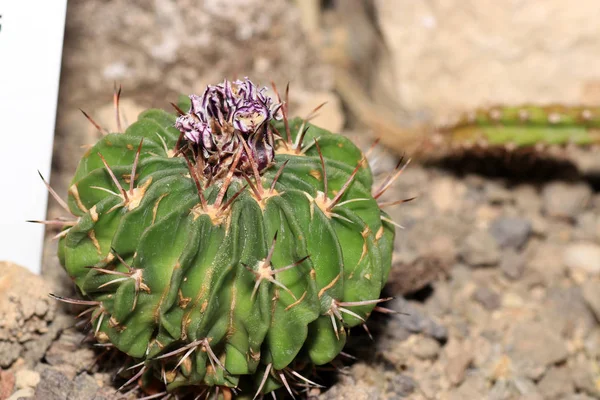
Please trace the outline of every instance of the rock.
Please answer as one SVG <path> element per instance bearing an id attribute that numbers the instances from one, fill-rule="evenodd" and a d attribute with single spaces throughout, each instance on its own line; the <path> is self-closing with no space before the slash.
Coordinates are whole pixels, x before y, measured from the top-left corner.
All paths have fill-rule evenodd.
<path id="1" fill-rule="evenodd" d="M 44 279 L 15 264 L 7 262 L 0 262 L 0 305 L 0 367 L 8 367 L 19 357 L 28 358 L 25 346 L 30 342 L 34 342 L 48 332 L 50 324 L 55 316 L 56 302 L 48 297 L 50 290 Z"/>
<path id="2" fill-rule="evenodd" d="M 577 221 L 576 239 L 593 241 L 600 239 L 600 216 L 596 210 L 592 211 L 587 211 L 581 214 L 577 217 Z"/>
<path id="3" fill-rule="evenodd" d="M 514 248 L 518 249 L 523 247 L 528 239 L 532 229 L 531 222 L 526 219 L 514 217 L 500 217 L 492 222 L 489 228 L 489 232 L 493 236 L 497 243 L 502 248 Z"/>
<path id="4" fill-rule="evenodd" d="M 597 397 L 592 397 L 585 394 L 579 393 L 575 394 L 573 394 L 565 398 L 564 400 L 597 400 Z"/>
<path id="5" fill-rule="evenodd" d="M 501 297 L 496 292 L 489 288 L 484 286 L 485 287 L 478 287 L 473 294 L 473 299 L 479 303 L 488 310 L 494 310 L 500 307 L 501 303 Z"/>
<path id="6" fill-rule="evenodd" d="M 36 387 L 40 380 L 40 375 L 38 372 L 26 369 L 16 371 L 15 378 L 16 376 L 16 389 L 32 388 Z"/>
<path id="7" fill-rule="evenodd" d="M 519 393 L 512 380 L 501 379 L 496 381 L 490 390 L 486 399 L 489 400 L 509 400 L 515 398 Z"/>
<path id="8" fill-rule="evenodd" d="M 582 290 L 583 296 L 586 302 L 595 314 L 596 318 L 600 321 L 600 281 L 596 280 L 589 280 L 583 283 Z"/>
<path id="9" fill-rule="evenodd" d="M 381 392 L 377 387 L 369 385 L 362 380 L 356 379 L 346 378 L 326 391 L 326 392 L 317 398 L 320 400 L 372 400 L 381 399 Z"/>
<path id="10" fill-rule="evenodd" d="M 413 345 L 411 349 L 412 353 L 419 358 L 424 359 L 432 359 L 436 358 L 439 352 L 440 348 L 439 342 L 432 338 L 428 337 L 418 337 Z"/>
<path id="11" fill-rule="evenodd" d="M 395 310 L 402 314 L 393 315 L 393 317 L 390 321 L 390 327 L 392 331 L 401 328 L 413 333 L 422 333 L 444 343 L 448 336 L 448 332 L 446 328 L 439 324 L 419 310 L 418 308 L 403 298 L 399 298 L 389 303 L 389 307 L 394 310 Z"/>
<path id="12" fill-rule="evenodd" d="M 545 286 L 555 286 L 565 277 L 566 268 L 563 262 L 563 251 L 564 247 L 552 242 L 537 242 L 533 244 L 531 256 L 528 259 L 525 270 L 537 273 Z"/>
<path id="13" fill-rule="evenodd" d="M 500 260 L 500 252 L 497 244 L 494 238 L 487 232 L 473 232 L 465 238 L 460 248 L 459 252 L 466 263 L 472 266 L 483 266 L 496 265 Z"/>
<path id="14" fill-rule="evenodd" d="M 578 242 L 574 243 L 570 243 L 564 251 L 563 257 L 563 261 L 568 268 L 583 271 L 589 274 L 600 274 L 600 246 L 597 244 L 589 242 Z"/>
<path id="15" fill-rule="evenodd" d="M 16 342 L 12 342 L 0 341 L 0 367 L 7 368 L 11 366 L 13 362 L 17 360 L 21 354 L 22 348 L 20 344 Z"/>
<path id="16" fill-rule="evenodd" d="M 482 399 L 486 398 L 487 390 L 487 382 L 484 377 L 478 374 L 474 374 L 468 376 L 462 384 L 457 388 L 451 390 L 448 395 L 448 400 Z"/>
<path id="17" fill-rule="evenodd" d="M 570 366 L 572 379 L 575 387 L 578 391 L 587 393 L 587 394 L 596 398 L 600 398 L 600 389 L 598 384 L 600 377 L 598 373 L 596 365 L 593 361 L 582 360 L 578 360 L 571 365 Z"/>
<path id="18" fill-rule="evenodd" d="M 0 369 L 0 399 L 5 399 L 9 397 L 13 391 L 15 386 L 15 381 L 16 379 L 14 373 L 9 371 L 4 371 Z"/>
<path id="19" fill-rule="evenodd" d="M 574 392 L 573 381 L 569 370 L 565 367 L 551 367 L 546 373 L 542 379 L 538 383 L 538 389 L 545 399 L 551 400 L 554 399 L 562 399 Z"/>
<path id="20" fill-rule="evenodd" d="M 536 385 L 533 381 L 527 378 L 517 376 L 513 378 L 513 383 L 515 387 L 522 396 L 531 396 L 533 400 L 534 397 L 537 396 L 542 400 L 541 394 L 540 394 Z"/>
<path id="21" fill-rule="evenodd" d="M 464 381 L 466 370 L 473 360 L 474 356 L 470 347 L 462 346 L 458 350 L 453 353 L 455 354 L 449 354 L 444 370 L 449 382 L 454 386 L 457 386 Z"/>
<path id="22" fill-rule="evenodd" d="M 17 400 L 26 399 L 30 398 L 34 396 L 34 389 L 30 388 L 25 388 L 19 390 L 15 392 L 9 397 L 8 396 L 7 400 Z"/>
<path id="23" fill-rule="evenodd" d="M 570 287 L 566 288 L 558 287 L 551 287 L 547 292 L 545 298 L 542 303 L 539 318 L 545 326 L 552 327 L 553 330 L 566 338 L 580 340 L 587 336 L 590 331 L 596 327 L 596 320 L 593 313 L 590 310 L 579 287 Z"/>
<path id="24" fill-rule="evenodd" d="M 317 116 L 310 120 L 312 124 L 335 133 L 341 132 L 345 123 L 345 117 L 339 96 L 332 92 L 295 92 L 294 97 L 300 104 L 299 108 L 290 110 L 291 115 L 296 115 L 303 118 L 311 114 L 316 107 L 324 103 L 323 107 L 318 111 Z"/>
<path id="25" fill-rule="evenodd" d="M 73 383 L 64 375 L 57 371 L 51 369 L 47 369 L 42 373 L 40 382 L 35 391 L 34 400 L 66 400 L 73 387 Z"/>
<path id="26" fill-rule="evenodd" d="M 482 104 L 518 104 L 532 102 L 549 103 L 557 99 L 566 104 L 597 103 L 597 81 L 591 80 L 587 71 L 600 69 L 600 60 L 592 55 L 600 53 L 600 43 L 589 44 L 585 42 L 592 34 L 591 29 L 583 28 L 594 24 L 597 4 L 594 0 L 578 1 L 576 11 L 562 0 L 547 0 L 541 8 L 532 3 L 499 3 L 495 1 L 477 2 L 467 12 L 461 7 L 465 4 L 458 1 L 429 4 L 410 0 L 377 0 L 376 14 L 391 60 L 376 71 L 384 77 L 391 63 L 395 80 L 384 79 L 380 90 L 391 91 L 400 99 L 396 108 L 415 114 L 425 109 L 438 115 L 446 115 L 457 109 L 473 109 Z M 579 60 L 586 70 L 575 69 L 568 60 Z M 552 27 L 544 24 L 550 17 L 553 21 Z"/>
<path id="27" fill-rule="evenodd" d="M 554 182 L 545 186 L 542 192 L 543 209 L 546 215 L 553 217 L 573 219 L 587 207 L 591 200 L 592 192 L 591 188 L 586 183 L 576 183 Z"/>
<path id="28" fill-rule="evenodd" d="M 422 289 L 433 282 L 443 277 L 448 274 L 451 268 L 451 264 L 440 258 L 435 256 L 418 257 L 410 262 L 397 261 L 393 263 L 387 284 L 390 291 L 395 294 L 406 295 L 410 294 Z"/>
<path id="29" fill-rule="evenodd" d="M 95 357 L 94 351 L 88 346 L 82 346 L 81 343 L 84 337 L 80 332 L 73 330 L 66 330 L 61 335 L 57 341 L 53 342 L 46 354 L 46 362 L 52 366 L 71 366 L 74 374 L 78 373 L 85 370 L 94 363 Z"/>
<path id="30" fill-rule="evenodd" d="M 507 349 L 509 356 L 513 362 L 514 368 L 524 376 L 532 379 L 536 379 L 542 376 L 548 367 L 552 365 L 565 360 L 568 356 L 568 350 L 565 343 L 551 325 L 550 327 L 537 322 L 524 322 L 516 326 L 510 335 Z"/>
<path id="31" fill-rule="evenodd" d="M 416 382 L 411 376 L 403 374 L 399 374 L 394 376 L 390 381 L 389 393 L 390 392 L 401 398 L 407 397 L 411 395 L 415 390 L 418 386 Z"/>
<path id="32" fill-rule="evenodd" d="M 92 376 L 86 373 L 82 373 L 76 377 L 73 382 L 73 387 L 71 392 L 69 396 L 69 400 L 82 400 L 89 399 L 100 400 L 100 396 L 96 396 L 100 389 L 97 383 Z"/>
<path id="33" fill-rule="evenodd" d="M 430 196 L 434 206 L 439 212 L 456 212 L 461 206 L 461 200 L 466 193 L 467 189 L 464 183 L 453 178 L 444 176 L 436 179 L 431 185 L 430 190 L 431 195 Z"/>
<path id="34" fill-rule="evenodd" d="M 518 253 L 512 249 L 508 249 L 503 252 L 502 257 L 500 264 L 500 268 L 504 275 L 508 278 L 512 280 L 516 280 L 522 277 L 525 270 L 525 266 L 527 261 L 527 257 L 522 253 Z"/>

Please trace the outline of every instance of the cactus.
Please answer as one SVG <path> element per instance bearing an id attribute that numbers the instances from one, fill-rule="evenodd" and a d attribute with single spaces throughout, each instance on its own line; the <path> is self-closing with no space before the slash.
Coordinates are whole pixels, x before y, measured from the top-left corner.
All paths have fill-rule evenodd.
<path id="1" fill-rule="evenodd" d="M 600 112 L 597 108 L 580 106 L 572 107 L 557 105 L 542 106 L 528 105 L 521 106 L 500 106 L 487 109 L 480 109 L 464 114 L 457 123 L 441 128 L 441 132 L 446 136 L 445 141 L 456 146 L 503 146 L 510 150 L 535 146 L 541 147 L 556 145 L 585 145 L 598 144 L 600 140 Z"/>
<path id="2" fill-rule="evenodd" d="M 382 300 L 379 296 L 390 271 L 395 226 L 376 201 L 402 171 L 401 167 L 372 195 L 373 178 L 364 154 L 346 138 L 323 130 L 302 119 L 288 119 L 286 103 L 277 95 L 277 104 L 247 79 L 208 87 L 202 96 L 190 95 L 187 114 L 178 106 L 179 116 L 158 110 L 147 110 L 122 133 L 105 134 L 83 157 L 72 180 L 65 208 L 76 217 L 71 221 L 54 221 L 65 225 L 59 236 L 59 259 L 85 299 L 57 299 L 86 306 L 96 341 L 130 355 L 135 361 L 131 377 L 122 388 L 140 381 L 145 388 L 162 381 L 165 393 L 197 394 L 217 389 L 228 395 L 260 395 L 284 387 L 291 395 L 296 385 L 313 385 L 302 373 L 309 366 L 330 363 L 344 348 L 348 328 L 362 324 Z"/>

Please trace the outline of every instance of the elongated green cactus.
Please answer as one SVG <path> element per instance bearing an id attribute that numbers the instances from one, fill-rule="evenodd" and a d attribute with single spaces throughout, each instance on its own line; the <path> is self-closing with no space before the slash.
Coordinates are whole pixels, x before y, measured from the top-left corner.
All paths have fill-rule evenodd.
<path id="1" fill-rule="evenodd" d="M 176 116 L 160 110 L 147 110 L 123 133 L 107 134 L 83 156 L 69 189 L 68 208 L 76 217 L 60 235 L 59 259 L 87 300 L 61 299 L 88 306 L 95 339 L 130 355 L 138 364 L 126 386 L 140 379 L 147 385 L 158 380 L 168 392 L 196 393 L 215 389 L 247 396 L 270 392 L 284 385 L 291 394 L 296 384 L 313 384 L 299 372 L 307 365 L 328 363 L 340 353 L 346 341 L 346 329 L 363 323 L 378 303 L 390 268 L 395 228 L 375 199 L 391 185 L 389 178 L 375 195 L 371 194 L 372 175 L 362 152 L 347 139 L 296 119 L 288 121 L 285 103 L 276 105 L 248 80 L 209 86 L 203 96 L 190 96 L 189 112 Z"/>
<path id="2" fill-rule="evenodd" d="M 540 147 L 556 145 L 588 145 L 600 143 L 600 110 L 594 107 L 551 105 L 547 106 L 523 105 L 521 106 L 501 106 L 475 110 L 462 116 L 457 123 L 441 128 L 443 141 L 454 146 L 502 146 L 510 150 L 536 146 Z"/>

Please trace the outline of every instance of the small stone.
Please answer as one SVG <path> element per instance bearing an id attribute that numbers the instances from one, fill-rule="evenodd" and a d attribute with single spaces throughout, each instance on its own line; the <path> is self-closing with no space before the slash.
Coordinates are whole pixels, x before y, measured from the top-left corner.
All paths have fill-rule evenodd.
<path id="1" fill-rule="evenodd" d="M 24 369 L 16 372 L 15 377 L 16 375 L 16 385 L 17 389 L 31 388 L 35 388 L 38 384 L 40 380 L 40 374 L 35 371 Z"/>
<path id="2" fill-rule="evenodd" d="M 417 383 L 415 381 L 411 376 L 403 374 L 395 375 L 390 381 L 390 386 L 389 391 L 401 398 L 407 397 L 413 393 L 417 387 Z"/>
<path id="3" fill-rule="evenodd" d="M 593 362 L 585 360 L 578 360 L 570 366 L 571 368 L 571 374 L 575 387 L 578 391 L 587 393 L 587 394 L 596 398 L 600 398 L 600 388 L 597 383 L 599 381 L 600 377 Z"/>
<path id="4" fill-rule="evenodd" d="M 538 389 L 545 399 L 551 400 L 554 399 L 562 399 L 568 395 L 572 394 L 574 390 L 572 378 L 569 371 L 566 367 L 551 367 L 538 384 Z"/>
<path id="5" fill-rule="evenodd" d="M 411 350 L 413 354 L 419 358 L 424 359 L 432 359 L 436 358 L 440 349 L 440 344 L 435 340 L 431 338 L 427 337 L 420 337 L 416 339 L 416 340 Z"/>
<path id="6" fill-rule="evenodd" d="M 0 369 L 0 399 L 5 399 L 9 397 L 13 391 L 15 386 L 15 376 L 12 372 L 8 371 L 4 371 Z"/>
<path id="7" fill-rule="evenodd" d="M 508 353 L 514 365 L 515 369 L 525 376 L 532 379 L 537 379 L 542 376 L 548 367 L 559 362 L 566 360 L 569 354 L 565 343 L 552 326 L 547 326 L 537 322 L 525 322 L 516 326 L 509 339 Z"/>
<path id="8" fill-rule="evenodd" d="M 48 326 L 55 314 L 56 302 L 50 299 L 47 295 L 50 291 L 50 287 L 42 277 L 34 274 L 24 268 L 10 262 L 0 262 L 0 312 L 0 368 L 10 367 L 12 363 L 20 357 L 29 359 L 26 348 L 29 344 L 38 340 L 48 332 Z M 39 362 L 39 358 L 33 361 Z"/>
<path id="9" fill-rule="evenodd" d="M 562 182 L 554 182 L 545 186 L 542 192 L 543 209 L 546 215 L 553 217 L 573 219 L 587 207 L 591 200 L 592 194 L 591 188 L 586 183 L 576 183 L 574 184 Z"/>
<path id="10" fill-rule="evenodd" d="M 519 253 L 512 249 L 508 249 L 503 252 L 502 258 L 500 264 L 500 268 L 504 275 L 508 278 L 512 280 L 516 280 L 522 277 L 525 270 L 525 266 L 527 261 L 525 254 Z"/>
<path id="11" fill-rule="evenodd" d="M 473 360 L 473 356 L 472 352 L 468 351 L 464 351 L 449 358 L 445 367 L 445 373 L 449 381 L 452 385 L 457 386 L 462 383 L 465 378 L 466 370 Z"/>
<path id="12" fill-rule="evenodd" d="M 535 383 L 531 380 L 527 378 L 518 376 L 513 378 L 513 382 L 515 387 L 521 395 L 526 396 L 538 396 L 541 398 Z"/>
<path id="13" fill-rule="evenodd" d="M 518 391 L 514 384 L 511 380 L 501 379 L 497 380 L 490 390 L 486 398 L 488 400 L 509 400 L 515 398 L 516 395 L 518 395 Z"/>
<path id="14" fill-rule="evenodd" d="M 72 391 L 69 396 L 69 400 L 77 400 L 94 399 L 96 394 L 100 388 L 94 378 L 85 372 L 79 375 L 74 379 L 73 383 L 73 387 Z"/>
<path id="15" fill-rule="evenodd" d="M 480 399 L 486 398 L 487 392 L 487 382 L 483 376 L 478 374 L 474 374 L 468 376 L 465 380 L 459 387 L 454 389 L 449 392 L 448 399 L 451 400 Z"/>
<path id="16" fill-rule="evenodd" d="M 66 400 L 73 387 L 73 384 L 66 376 L 59 372 L 51 369 L 47 369 L 42 373 L 40 382 L 35 391 L 34 400 Z"/>
<path id="17" fill-rule="evenodd" d="M 440 177 L 431 183 L 431 187 L 429 189 L 431 199 L 435 208 L 440 212 L 455 212 L 461 207 L 461 200 L 464 196 L 467 190 L 466 186 L 462 182 L 450 177 Z"/>
<path id="18" fill-rule="evenodd" d="M 558 282 L 564 278 L 566 268 L 563 261 L 564 246 L 557 245 L 556 243 L 542 242 L 535 244 L 532 248 L 532 253 L 527 262 L 526 267 L 527 271 L 537 272 L 547 286 L 555 286 Z"/>
<path id="19" fill-rule="evenodd" d="M 6 399 L 9 400 L 18 400 L 28 398 L 26 399 L 33 397 L 34 395 L 34 389 L 32 388 L 25 388 L 15 391 L 11 396 Z"/>
<path id="20" fill-rule="evenodd" d="M 597 244 L 589 242 L 579 242 L 575 243 L 572 243 L 567 246 L 563 254 L 563 261 L 568 268 L 581 270 L 590 274 L 600 274 L 600 246 Z"/>
<path id="21" fill-rule="evenodd" d="M 580 338 L 584 338 L 597 324 L 594 315 L 587 305 L 583 294 L 581 288 L 575 286 L 567 288 L 557 287 L 552 287 L 547 290 L 538 318 L 546 326 L 551 327 L 562 336 L 569 339 Z"/>
<path id="22" fill-rule="evenodd" d="M 513 248 L 518 249 L 523 247 L 527 241 L 532 230 L 532 223 L 526 219 L 515 217 L 500 217 L 493 221 L 489 228 L 490 233 L 501 248 Z"/>
<path id="23" fill-rule="evenodd" d="M 499 264 L 500 258 L 500 251 L 495 239 L 487 232 L 483 232 L 473 232 L 465 238 L 459 251 L 460 254 L 466 263 L 472 266 L 486 266 Z"/>
<path id="24" fill-rule="evenodd" d="M 395 314 L 390 321 L 388 328 L 393 332 L 398 329 L 403 329 L 413 333 L 422 333 L 439 341 L 444 342 L 448 337 L 448 332 L 446 328 L 436 322 L 430 317 L 423 313 L 419 308 L 402 298 L 398 298 L 388 304 L 390 308 L 397 311 L 402 314 Z"/>
<path id="25" fill-rule="evenodd" d="M 11 366 L 13 362 L 17 360 L 21 352 L 22 348 L 20 344 L 16 342 L 10 342 L 0 341 L 0 368 L 7 368 Z"/>
<path id="26" fill-rule="evenodd" d="M 582 393 L 576 393 L 578 394 L 573 394 L 565 398 L 564 400 L 597 400 L 597 397 L 592 397 Z"/>
<path id="27" fill-rule="evenodd" d="M 479 303 L 488 310 L 494 310 L 500 307 L 501 303 L 501 297 L 496 292 L 489 288 L 484 286 L 485 287 L 478 287 L 473 294 L 473 299 Z"/>

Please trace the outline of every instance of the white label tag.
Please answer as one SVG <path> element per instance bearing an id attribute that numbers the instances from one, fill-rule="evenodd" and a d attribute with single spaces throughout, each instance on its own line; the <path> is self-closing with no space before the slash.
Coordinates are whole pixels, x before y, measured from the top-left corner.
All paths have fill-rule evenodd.
<path id="1" fill-rule="evenodd" d="M 38 176 L 37 169 L 49 180 L 59 82 L 60 68 L 67 0 L 0 0 L 0 259 L 15 262 L 37 273 L 41 271 L 44 226 L 29 223 L 25 220 L 44 220 L 46 215 L 47 194 L 45 186 Z"/>

